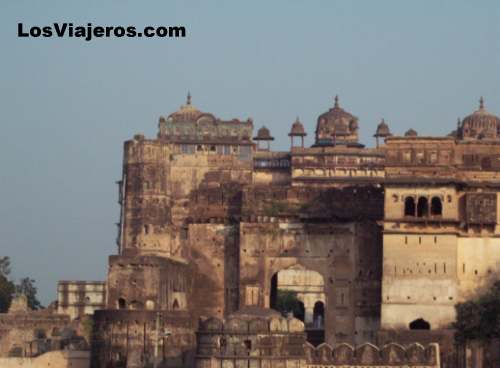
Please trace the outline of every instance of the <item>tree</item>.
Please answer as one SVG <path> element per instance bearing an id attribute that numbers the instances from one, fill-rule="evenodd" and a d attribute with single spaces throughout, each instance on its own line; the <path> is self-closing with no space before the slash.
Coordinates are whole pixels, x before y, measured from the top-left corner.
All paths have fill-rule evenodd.
<path id="1" fill-rule="evenodd" d="M 3 256 L 5 257 L 0 257 L 0 276 L 8 277 L 11 271 L 10 268 L 10 258 L 7 256 Z"/>
<path id="2" fill-rule="evenodd" d="M 35 280 L 28 278 L 30 277 L 26 277 L 21 279 L 19 284 L 16 287 L 16 292 L 19 294 L 23 294 L 27 297 L 28 303 L 29 308 L 36 310 L 42 308 L 41 302 L 37 299 L 37 288 L 34 286 Z"/>
<path id="3" fill-rule="evenodd" d="M 7 312 L 10 306 L 15 288 L 14 284 L 7 278 L 11 271 L 10 268 L 10 259 L 8 256 L 0 257 L 0 313 L 4 313 Z"/>
<path id="4" fill-rule="evenodd" d="M 8 310 L 10 306 L 15 290 L 15 286 L 8 278 L 1 274 L 0 275 L 0 313 L 6 313 Z"/>
<path id="5" fill-rule="evenodd" d="M 455 338 L 458 343 L 463 343 L 468 340 L 489 340 L 493 338 L 500 338 L 500 280 L 497 280 L 488 291 L 475 299 L 463 303 L 459 303 L 455 306 L 457 318 L 453 326 L 456 330 Z"/>
<path id="6" fill-rule="evenodd" d="M 303 307 L 300 301 L 297 296 L 297 293 L 293 291 L 287 290 L 277 289 L 276 306 L 276 310 L 280 311 L 284 316 L 288 313 L 292 312 L 294 316 L 300 319 L 304 319 L 303 314 L 304 314 Z"/>

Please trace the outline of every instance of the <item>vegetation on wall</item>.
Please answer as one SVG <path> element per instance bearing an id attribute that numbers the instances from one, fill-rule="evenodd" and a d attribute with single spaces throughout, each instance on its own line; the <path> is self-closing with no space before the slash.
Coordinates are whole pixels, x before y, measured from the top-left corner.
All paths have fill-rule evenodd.
<path id="1" fill-rule="evenodd" d="M 287 290 L 278 289 L 277 291 L 275 308 L 284 315 L 286 315 L 289 313 L 293 313 L 294 316 L 297 317 L 303 316 L 304 311 L 303 310 L 303 306 L 301 301 L 297 298 L 297 293 L 293 291 Z"/>
<path id="2" fill-rule="evenodd" d="M 489 340 L 495 338 L 500 338 L 500 280 L 497 280 L 487 292 L 472 300 L 463 303 L 459 303 L 455 306 L 457 318 L 453 326 L 456 329 L 455 338 L 458 343 L 462 343 L 469 340 Z"/>
<path id="3" fill-rule="evenodd" d="M 37 310 L 42 308 L 41 304 L 37 297 L 37 289 L 35 286 L 35 280 L 28 277 L 25 277 L 20 280 L 19 284 L 16 285 L 16 294 L 23 294 L 27 297 L 28 307 L 33 310 Z"/>

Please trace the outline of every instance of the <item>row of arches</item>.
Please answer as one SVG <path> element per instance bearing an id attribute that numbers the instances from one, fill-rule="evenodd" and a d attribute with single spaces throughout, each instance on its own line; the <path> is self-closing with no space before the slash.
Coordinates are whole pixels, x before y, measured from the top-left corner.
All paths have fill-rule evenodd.
<path id="1" fill-rule="evenodd" d="M 432 197 L 429 205 L 429 198 L 424 196 L 418 197 L 417 202 L 415 197 L 405 197 L 404 216 L 418 217 L 437 216 L 442 216 L 443 208 L 441 198 L 436 196 Z"/>

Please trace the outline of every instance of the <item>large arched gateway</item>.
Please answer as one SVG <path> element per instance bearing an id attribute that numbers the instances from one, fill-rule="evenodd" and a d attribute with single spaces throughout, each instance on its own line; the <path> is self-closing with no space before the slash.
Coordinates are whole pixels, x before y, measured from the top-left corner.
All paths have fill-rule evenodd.
<path id="1" fill-rule="evenodd" d="M 269 301 L 269 306 L 274 309 L 279 311 L 285 315 L 290 314 L 304 322 L 309 341 L 315 345 L 317 345 L 325 341 L 324 336 L 324 320 L 325 316 L 324 309 L 325 301 L 324 278 L 319 272 L 306 269 L 297 265 L 274 273 L 271 279 L 271 285 Z"/>

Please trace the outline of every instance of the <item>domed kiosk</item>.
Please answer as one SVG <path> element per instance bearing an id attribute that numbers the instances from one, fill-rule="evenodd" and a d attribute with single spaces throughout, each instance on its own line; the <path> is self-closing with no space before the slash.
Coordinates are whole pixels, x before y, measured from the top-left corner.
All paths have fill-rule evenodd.
<path id="1" fill-rule="evenodd" d="M 358 118 L 341 108 L 339 104 L 339 100 L 338 96 L 335 96 L 334 103 L 334 107 L 319 116 L 317 122 L 315 141 L 313 147 L 330 146 L 342 145 L 350 147 L 357 147 L 362 148 L 364 146 L 358 142 L 358 131 L 359 127 L 358 122 Z"/>
<path id="2" fill-rule="evenodd" d="M 475 139 L 496 139 L 500 137 L 500 118 L 497 116 L 489 112 L 485 109 L 483 96 L 481 97 L 479 103 L 479 109 L 475 111 L 471 114 L 465 117 L 457 129 L 457 138 L 466 140 Z"/>

